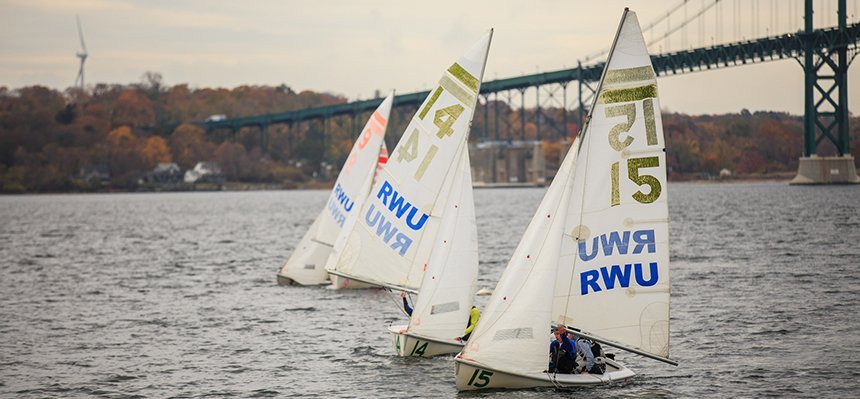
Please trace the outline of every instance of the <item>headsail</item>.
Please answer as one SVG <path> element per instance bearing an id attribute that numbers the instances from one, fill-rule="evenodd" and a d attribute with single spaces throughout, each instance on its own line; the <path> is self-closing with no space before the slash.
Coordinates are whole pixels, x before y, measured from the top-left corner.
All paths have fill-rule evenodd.
<path id="1" fill-rule="evenodd" d="M 457 164 L 450 199 L 447 204 L 427 267 L 407 330 L 421 336 L 449 340 L 463 334 L 464 322 L 468 320 L 477 284 L 478 262 L 477 233 L 468 147 L 464 146 Z"/>
<path id="2" fill-rule="evenodd" d="M 468 343 L 460 356 L 483 364 L 501 367 L 511 371 L 534 372 L 546 369 L 551 320 L 552 292 L 553 283 L 556 277 L 557 262 L 564 219 L 571 190 L 572 176 L 576 163 L 577 137 L 565 158 L 531 221 L 498 283 L 488 304 Z"/>
<path id="3" fill-rule="evenodd" d="M 492 35 L 492 30 L 445 71 L 438 85 L 419 108 L 378 177 L 342 249 L 333 255 L 326 266 L 330 273 L 373 284 L 412 291 L 418 290 L 453 184 L 454 167 L 464 149 L 477 98 Z"/>
<path id="4" fill-rule="evenodd" d="M 327 274 L 324 267 L 335 241 L 349 219 L 355 217 L 368 195 L 372 179 L 376 172 L 385 133 L 393 101 L 392 92 L 383 101 L 371 116 L 354 144 L 323 210 L 308 230 L 278 274 L 280 278 L 290 279 L 300 284 L 323 284 L 327 282 Z"/>

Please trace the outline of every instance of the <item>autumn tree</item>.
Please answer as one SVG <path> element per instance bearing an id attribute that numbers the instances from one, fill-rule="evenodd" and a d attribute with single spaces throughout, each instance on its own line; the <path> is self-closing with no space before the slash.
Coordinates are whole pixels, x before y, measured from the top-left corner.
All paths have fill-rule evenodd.
<path id="1" fill-rule="evenodd" d="M 146 96 L 137 90 L 131 89 L 126 89 L 119 96 L 114 107 L 112 115 L 112 123 L 114 126 L 127 125 L 133 127 L 141 127 L 152 126 L 155 121 L 155 116 L 152 101 Z"/>
<path id="2" fill-rule="evenodd" d="M 159 163 L 167 163 L 172 162 L 172 156 L 169 148 L 165 140 L 158 136 L 150 136 L 145 142 L 142 149 L 143 157 L 146 162 L 148 168 L 152 168 Z"/>
<path id="3" fill-rule="evenodd" d="M 194 167 L 198 162 L 211 160 L 214 148 L 214 144 L 206 141 L 204 130 L 192 124 L 184 123 L 176 128 L 170 138 L 170 147 L 175 162 L 183 169 L 189 169 Z"/>

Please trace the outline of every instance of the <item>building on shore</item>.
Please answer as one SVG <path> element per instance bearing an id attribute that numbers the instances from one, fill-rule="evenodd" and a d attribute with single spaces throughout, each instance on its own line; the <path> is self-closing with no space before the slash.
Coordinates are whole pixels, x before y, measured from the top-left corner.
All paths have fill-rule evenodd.
<path id="1" fill-rule="evenodd" d="M 546 184 L 546 164 L 542 145 L 540 141 L 489 141 L 470 144 L 470 149 L 473 185 L 477 187 L 542 186 Z"/>

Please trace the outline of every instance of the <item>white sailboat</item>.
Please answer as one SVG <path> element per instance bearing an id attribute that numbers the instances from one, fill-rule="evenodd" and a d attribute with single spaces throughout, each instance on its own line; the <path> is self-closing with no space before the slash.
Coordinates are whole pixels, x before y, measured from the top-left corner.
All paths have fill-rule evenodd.
<path id="1" fill-rule="evenodd" d="M 329 283 L 329 277 L 324 267 L 335 242 L 344 227 L 358 212 L 367 197 L 375 177 L 381 152 L 384 147 L 384 136 L 390 114 L 394 94 L 390 93 L 373 113 L 354 144 L 336 181 L 325 207 L 317 217 L 301 240 L 292 254 L 277 274 L 277 280 L 280 285 L 298 284 L 303 285 L 321 285 Z"/>
<path id="2" fill-rule="evenodd" d="M 571 148 L 500 280 L 483 315 L 464 350 L 456 358 L 456 384 L 459 390 L 495 388 L 562 387 L 597 385 L 631 378 L 635 373 L 612 359 L 606 359 L 606 371 L 602 374 L 552 374 L 547 372 L 551 325 L 562 324 L 580 329 L 579 335 L 609 345 L 673 364 L 669 357 L 669 260 L 665 146 L 654 72 L 635 13 L 625 9 L 586 126 Z"/>
<path id="3" fill-rule="evenodd" d="M 409 325 L 390 327 L 397 354 L 403 356 L 427 356 L 458 352 L 463 344 L 454 339 L 462 334 L 472 306 L 477 276 L 477 238 L 467 140 L 492 36 L 491 30 L 442 75 L 438 85 L 419 108 L 382 171 L 349 234 L 339 239 L 326 267 L 331 275 L 388 288 L 419 294 Z"/>

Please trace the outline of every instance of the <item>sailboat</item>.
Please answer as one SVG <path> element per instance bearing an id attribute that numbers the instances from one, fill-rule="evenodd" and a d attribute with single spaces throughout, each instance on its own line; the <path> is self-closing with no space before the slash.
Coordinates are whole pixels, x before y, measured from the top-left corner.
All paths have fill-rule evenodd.
<path id="1" fill-rule="evenodd" d="M 294 251 L 277 274 L 278 285 L 323 285 L 329 283 L 329 277 L 324 267 L 336 240 L 344 228 L 355 216 L 367 197 L 377 172 L 379 162 L 386 158 L 380 156 L 384 148 L 384 136 L 390 114 L 394 94 L 390 93 L 372 114 L 354 144 L 337 179 L 325 207 L 319 214 L 301 240 Z"/>
<path id="2" fill-rule="evenodd" d="M 459 352 L 463 344 L 454 338 L 463 334 L 475 293 L 478 267 L 477 238 L 468 148 L 468 136 L 492 36 L 492 29 L 444 72 L 437 87 L 433 89 L 413 117 L 387 163 L 382 170 L 350 233 L 339 239 L 326 267 L 330 274 L 369 284 L 419 294 L 409 324 L 389 328 L 397 354 L 403 356 L 428 356 Z"/>
<path id="3" fill-rule="evenodd" d="M 601 374 L 556 374 L 547 372 L 552 325 L 566 325 L 581 337 L 672 364 L 678 364 L 669 358 L 669 260 L 665 146 L 654 72 L 635 12 L 625 9 L 604 69 L 586 125 L 575 141 L 516 249 L 468 343 L 456 358 L 456 385 L 459 390 L 495 388 L 566 387 L 597 385 L 632 378 L 636 373 L 613 359 L 606 359 L 606 371 Z"/>

